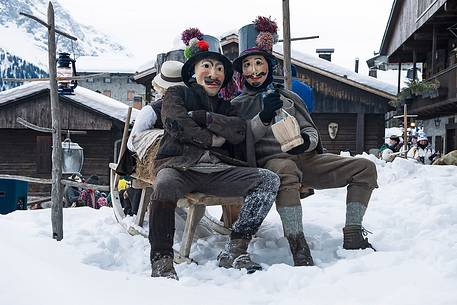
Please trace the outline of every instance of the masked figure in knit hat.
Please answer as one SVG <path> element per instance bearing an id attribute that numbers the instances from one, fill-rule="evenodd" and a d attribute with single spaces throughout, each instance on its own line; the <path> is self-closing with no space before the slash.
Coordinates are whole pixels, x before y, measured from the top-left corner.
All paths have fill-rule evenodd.
<path id="1" fill-rule="evenodd" d="M 436 159 L 438 155 L 430 145 L 427 136 L 424 132 L 419 132 L 417 142 L 417 146 L 413 146 L 408 152 L 406 157 L 411 158 L 422 164 L 428 165 L 432 164 L 435 159 Z"/>
<path id="2" fill-rule="evenodd" d="M 346 213 L 346 222 L 343 231 L 344 236 L 343 249 L 360 249 L 371 248 L 361 224 L 373 189 L 377 187 L 377 174 L 375 166 L 371 161 L 361 158 L 343 157 L 331 154 L 324 154 L 318 131 L 305 106 L 300 97 L 279 85 L 273 84 L 273 71 L 276 61 L 272 53 L 272 46 L 275 41 L 277 26 L 275 22 L 266 17 L 258 17 L 253 23 L 242 28 L 239 33 L 239 57 L 233 61 L 234 70 L 242 74 L 244 87 L 242 94 L 232 100 L 239 116 L 247 120 L 251 120 L 247 132 L 252 134 L 255 143 L 255 158 L 259 167 L 270 169 L 280 176 L 281 183 L 276 200 L 276 207 L 282 221 L 284 233 L 289 243 L 295 266 L 309 266 L 314 264 L 303 230 L 302 219 L 302 209 L 300 203 L 300 184 L 317 189 L 325 189 L 347 186 Z M 278 113 L 293 117 L 298 130 L 294 146 L 284 151 L 273 133 L 272 127 L 276 120 L 281 121 Z"/>
<path id="3" fill-rule="evenodd" d="M 232 77 L 231 62 L 221 54 L 218 40 L 212 36 L 202 35 L 198 29 L 192 28 L 183 33 L 183 39 L 187 46 L 185 53 L 187 60 L 182 69 L 182 78 L 186 86 L 171 86 L 164 95 L 161 113 L 164 130 L 164 134 L 154 164 L 156 175 L 150 206 L 149 237 L 151 248 L 152 277 L 165 277 L 177 279 L 177 275 L 173 265 L 173 241 L 175 226 L 175 210 L 178 200 L 188 193 L 199 192 L 215 196 L 244 197 L 244 203 L 241 209 L 239 219 L 233 224 L 231 236 L 224 250 L 218 257 L 219 266 L 230 268 L 246 268 L 249 273 L 261 269 L 260 265 L 252 261 L 247 251 L 252 235 L 256 233 L 274 202 L 279 184 L 279 177 L 269 170 L 246 167 L 247 163 L 233 157 L 231 152 L 235 146 L 245 141 L 246 121 L 233 115 L 233 109 L 229 102 L 218 97 L 219 90 L 224 87 Z"/>

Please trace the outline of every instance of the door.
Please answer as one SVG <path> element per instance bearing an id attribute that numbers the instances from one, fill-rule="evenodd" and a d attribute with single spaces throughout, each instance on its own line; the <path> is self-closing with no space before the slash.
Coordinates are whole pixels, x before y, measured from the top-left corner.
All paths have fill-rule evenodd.
<path id="1" fill-rule="evenodd" d="M 51 171 L 52 167 L 51 165 L 52 145 L 52 136 L 36 136 L 36 150 L 37 174 L 46 174 L 51 176 Z"/>
<path id="2" fill-rule="evenodd" d="M 446 152 L 444 153 L 448 153 L 452 151 L 457 149 L 457 137 L 456 139 L 457 134 L 456 133 L 456 129 L 447 129 L 446 132 Z"/>

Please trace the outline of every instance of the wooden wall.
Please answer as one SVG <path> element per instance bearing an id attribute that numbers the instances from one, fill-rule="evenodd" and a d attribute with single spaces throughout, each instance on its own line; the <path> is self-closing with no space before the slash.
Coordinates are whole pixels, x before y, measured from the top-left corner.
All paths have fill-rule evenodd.
<path id="1" fill-rule="evenodd" d="M 390 22 L 389 27 L 381 53 L 390 56 L 419 28 L 447 1 L 445 0 L 402 0 L 404 1 L 397 0 L 397 6 Z M 426 12 L 423 7 L 428 7 L 432 5 Z M 422 2 L 420 8 L 418 8 L 418 1 Z"/>
<path id="2" fill-rule="evenodd" d="M 49 135 L 25 129 L 0 129 L 0 174 L 20 175 L 43 178 L 51 178 L 51 135 Z M 82 172 L 83 176 L 96 175 L 100 177 L 100 183 L 108 185 L 109 179 L 108 163 L 113 161 L 113 146 L 114 140 L 112 131 L 88 131 L 86 135 L 76 135 L 72 136 L 72 140 L 80 145 L 84 150 L 84 162 Z M 34 193 L 43 193 L 51 191 L 49 186 L 34 184 L 29 184 L 29 192 Z"/>
<path id="3" fill-rule="evenodd" d="M 24 129 L 25 127 L 16 121 L 16 117 L 21 117 L 31 123 L 43 127 L 51 128 L 51 119 L 49 93 L 45 93 L 35 96 L 21 102 L 17 102 L 3 106 L 0 110 L 0 128 L 11 128 Z M 83 107 L 66 101 L 61 97 L 61 125 L 62 129 L 85 130 L 111 130 L 112 126 L 112 121 L 107 117 L 95 113 Z"/>
<path id="4" fill-rule="evenodd" d="M 349 151 L 353 154 L 359 153 L 357 147 L 357 143 L 356 139 L 359 134 L 363 135 L 364 142 L 362 143 L 363 151 L 368 152 L 369 149 L 374 148 L 379 148 L 384 142 L 384 114 L 367 114 L 364 118 L 364 129 L 362 133 L 357 129 L 357 114 L 319 113 L 312 113 L 312 117 L 319 131 L 323 146 L 331 153 L 339 154 L 342 151 Z M 328 126 L 330 122 L 338 123 L 338 131 L 337 136 L 334 140 L 330 139 L 328 131 Z"/>

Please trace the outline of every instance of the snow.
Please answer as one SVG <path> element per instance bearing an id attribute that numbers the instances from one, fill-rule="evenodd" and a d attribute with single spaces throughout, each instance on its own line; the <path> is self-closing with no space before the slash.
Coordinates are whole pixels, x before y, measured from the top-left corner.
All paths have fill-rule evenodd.
<path id="1" fill-rule="evenodd" d="M 125 56 L 104 55 L 100 56 L 81 56 L 76 59 L 77 71 L 80 72 L 91 72 L 96 73 L 96 72 L 119 73 L 134 74 L 137 70 L 136 68 L 140 65 L 142 61 L 136 58 Z"/>
<path id="2" fill-rule="evenodd" d="M 72 100 L 77 103 L 96 111 L 107 115 L 123 122 L 125 121 L 128 109 L 129 106 L 121 102 L 91 90 L 78 86 L 74 91 L 74 95 L 66 95 L 65 97 Z M 15 101 L 15 100 L 44 90 L 49 89 L 49 82 L 45 81 L 38 81 L 25 84 L 15 88 L 0 92 L 0 105 Z M 132 109 L 131 121 L 134 121 L 138 112 L 140 112 L 136 109 Z"/>
<path id="3" fill-rule="evenodd" d="M 265 270 L 248 276 L 244 271 L 219 269 L 216 265 L 216 256 L 223 246 L 226 237 L 214 236 L 199 240 L 193 245 L 191 254 L 201 265 L 183 264 L 177 266 L 180 281 L 150 278 L 149 251 L 148 239 L 128 235 L 115 220 L 111 209 L 72 208 L 64 210 L 64 240 L 57 242 L 51 238 L 50 209 L 42 210 L 17 211 L 0 217 L 0 271 L 0 304 L 28 305 L 93 304 L 123 305 L 128 304 L 330 304 L 449 305 L 457 303 L 457 207 L 454 200 L 457 189 L 457 172 L 455 166 L 422 166 L 412 161 L 396 158 L 391 164 L 363 154 L 375 162 L 378 170 L 379 189 L 374 191 L 364 222 L 367 229 L 373 232 L 369 239 L 378 251 L 374 252 L 370 250 L 348 251 L 342 249 L 342 228 L 344 224 L 346 192 L 344 188 L 321 191 L 302 201 L 304 226 L 317 267 L 290 267 L 291 259 L 286 241 L 282 236 L 282 229 L 278 214 L 272 209 L 249 250 L 255 260 L 263 263 Z"/>
<path id="4" fill-rule="evenodd" d="M 318 57 L 309 55 L 292 49 L 291 54 L 292 60 L 296 60 L 313 67 L 319 70 L 331 73 L 338 77 L 342 77 L 360 84 L 365 86 L 379 90 L 391 95 L 392 95 L 392 98 L 397 95 L 397 87 L 391 84 L 384 82 L 372 77 L 363 75 L 325 60 Z M 282 55 L 283 55 L 283 47 L 282 43 L 273 46 L 273 51 Z"/>

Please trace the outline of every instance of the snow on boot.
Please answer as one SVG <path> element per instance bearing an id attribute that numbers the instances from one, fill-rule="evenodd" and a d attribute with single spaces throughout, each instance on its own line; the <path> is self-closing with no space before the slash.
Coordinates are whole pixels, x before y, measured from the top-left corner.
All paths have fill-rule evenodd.
<path id="1" fill-rule="evenodd" d="M 260 265 L 252 261 L 247 251 L 250 239 L 232 239 L 225 245 L 225 249 L 219 254 L 217 258 L 219 267 L 228 268 L 243 269 L 243 268 L 247 269 L 248 274 L 253 273 L 258 270 L 262 269 Z"/>
<path id="2" fill-rule="evenodd" d="M 287 240 L 288 240 L 294 263 L 294 266 L 314 266 L 313 258 L 312 258 L 310 250 L 305 238 L 303 232 L 300 233 L 286 236 Z"/>
<path id="3" fill-rule="evenodd" d="M 173 257 L 169 255 L 162 255 L 158 253 L 151 259 L 151 263 L 152 269 L 151 277 L 163 277 L 176 280 L 180 280 L 179 279 L 173 265 Z"/>
<path id="4" fill-rule="evenodd" d="M 368 238 L 364 238 L 370 232 L 366 230 L 360 225 L 348 225 L 343 228 L 343 248 L 347 250 L 352 250 L 365 249 L 370 248 L 376 251 L 374 247 L 368 242 Z"/>

